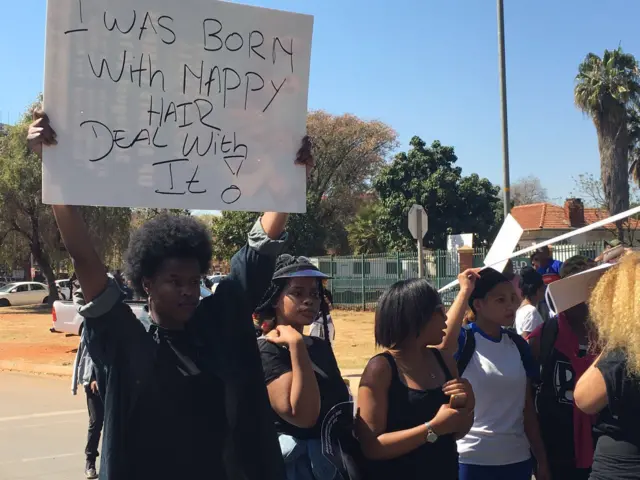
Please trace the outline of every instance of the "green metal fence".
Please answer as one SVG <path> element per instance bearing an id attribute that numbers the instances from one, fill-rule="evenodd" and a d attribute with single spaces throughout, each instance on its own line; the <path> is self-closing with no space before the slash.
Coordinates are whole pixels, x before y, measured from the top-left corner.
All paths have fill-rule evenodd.
<path id="1" fill-rule="evenodd" d="M 327 283 L 333 297 L 334 305 L 341 308 L 373 309 L 383 291 L 398 280 L 418 278 L 418 262 L 417 253 L 384 253 L 378 254 L 347 256 L 328 256 L 316 258 L 318 268 L 333 278 Z M 438 289 L 456 279 L 460 269 L 457 253 L 441 250 L 425 251 L 424 267 L 425 277 Z M 587 245 L 555 245 L 553 249 L 553 258 L 563 261 L 578 254 L 594 258 L 603 251 L 605 245 L 601 242 Z M 474 249 L 473 265 L 477 267 L 482 266 L 487 250 L 483 248 Z M 517 272 L 526 265 L 530 265 L 529 256 L 513 258 L 514 268 Z M 453 289 L 443 294 L 443 301 L 448 305 L 455 296 L 457 290 Z"/>

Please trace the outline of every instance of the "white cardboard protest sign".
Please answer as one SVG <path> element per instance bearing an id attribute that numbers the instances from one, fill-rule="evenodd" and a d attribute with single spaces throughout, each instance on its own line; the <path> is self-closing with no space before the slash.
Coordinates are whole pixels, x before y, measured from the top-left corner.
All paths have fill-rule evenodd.
<path id="1" fill-rule="evenodd" d="M 44 107 L 58 136 L 58 145 L 43 150 L 43 202 L 54 204 L 298 212 L 306 210 L 305 168 L 293 164 L 305 131 L 313 17 L 213 0 L 49 0 L 47 14 Z"/>
<path id="2" fill-rule="evenodd" d="M 486 267 L 491 267 L 500 272 L 503 272 L 509 259 L 505 259 L 506 252 L 514 252 L 524 232 L 523 229 L 513 216 L 509 214 L 506 218 L 492 245 L 483 262 Z"/>
<path id="3" fill-rule="evenodd" d="M 553 316 L 579 304 L 587 301 L 592 290 L 598 281 L 607 270 L 614 265 L 610 263 L 605 263 L 595 267 L 549 284 L 546 291 L 547 302 L 550 312 Z"/>

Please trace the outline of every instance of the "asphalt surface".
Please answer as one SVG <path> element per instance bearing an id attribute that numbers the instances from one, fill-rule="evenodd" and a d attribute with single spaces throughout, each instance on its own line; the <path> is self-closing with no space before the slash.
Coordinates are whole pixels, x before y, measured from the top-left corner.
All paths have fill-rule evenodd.
<path id="1" fill-rule="evenodd" d="M 70 380 L 50 377 L 24 375 L 0 371 L 0 480 L 79 480 L 84 478 L 84 455 L 88 418 L 84 393 L 80 390 L 77 397 L 72 397 L 70 389 Z"/>

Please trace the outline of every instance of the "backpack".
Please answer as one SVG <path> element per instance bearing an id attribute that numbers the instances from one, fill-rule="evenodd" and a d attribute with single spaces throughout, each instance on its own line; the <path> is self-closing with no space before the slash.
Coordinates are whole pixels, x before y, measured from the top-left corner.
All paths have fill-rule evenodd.
<path id="1" fill-rule="evenodd" d="M 465 325 L 462 330 L 464 333 L 464 343 L 457 360 L 458 374 L 461 377 L 471 360 L 475 351 L 476 345 L 474 334 L 469 325 Z M 511 329 L 504 329 L 504 331 L 517 347 L 520 354 L 521 360 L 526 371 L 526 363 L 524 357 L 529 347 L 527 341 Z"/>
<path id="2" fill-rule="evenodd" d="M 544 377 L 544 370 L 547 366 L 548 361 L 553 351 L 556 339 L 557 339 L 559 329 L 557 317 L 552 317 L 544 322 L 541 329 L 539 356 L 539 362 L 541 369 L 541 381 Z"/>

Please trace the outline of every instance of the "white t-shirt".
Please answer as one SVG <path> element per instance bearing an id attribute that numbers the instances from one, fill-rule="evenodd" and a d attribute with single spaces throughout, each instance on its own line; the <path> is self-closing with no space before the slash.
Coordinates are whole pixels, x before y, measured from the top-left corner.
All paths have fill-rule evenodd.
<path id="1" fill-rule="evenodd" d="M 542 317 L 535 306 L 527 304 L 520 306 L 516 313 L 515 324 L 516 331 L 520 336 L 524 332 L 532 332 L 540 325 L 544 322 Z"/>
<path id="2" fill-rule="evenodd" d="M 490 338 L 472 323 L 476 345 L 475 352 L 461 377 L 468 379 L 472 386 L 476 399 L 474 424 L 468 434 L 457 442 L 460 463 L 473 465 L 496 466 L 523 462 L 531 458 L 530 446 L 524 431 L 524 409 L 527 380 L 527 375 L 517 346 L 505 332 L 499 341 Z M 459 342 L 459 351 L 463 342 Z"/>

